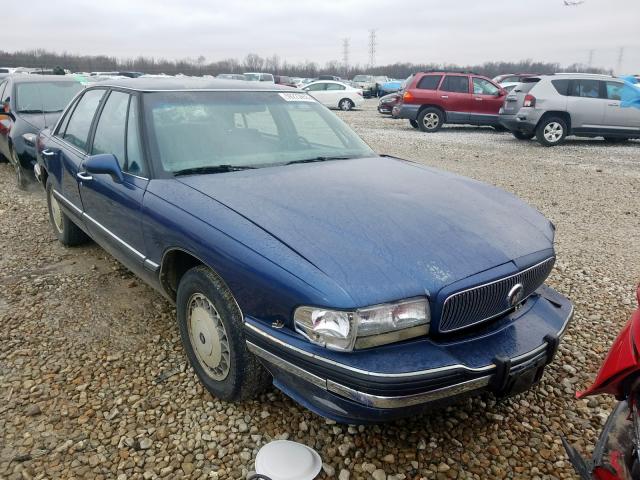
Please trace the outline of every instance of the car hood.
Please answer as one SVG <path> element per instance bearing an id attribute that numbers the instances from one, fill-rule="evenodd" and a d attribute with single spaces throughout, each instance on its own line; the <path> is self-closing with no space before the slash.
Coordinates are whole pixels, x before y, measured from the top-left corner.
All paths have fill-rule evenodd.
<path id="1" fill-rule="evenodd" d="M 180 181 L 223 204 L 257 225 L 309 262 L 343 288 L 357 304 L 364 305 L 373 300 L 387 301 L 420 294 L 434 294 L 443 287 L 477 273 L 552 247 L 553 231 L 551 224 L 540 213 L 512 195 L 480 182 L 388 156 L 274 167 L 219 174 L 180 177 Z"/>

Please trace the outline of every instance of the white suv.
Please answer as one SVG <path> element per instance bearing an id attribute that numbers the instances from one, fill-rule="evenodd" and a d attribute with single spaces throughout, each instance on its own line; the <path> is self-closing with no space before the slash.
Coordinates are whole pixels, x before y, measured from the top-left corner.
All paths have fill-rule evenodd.
<path id="1" fill-rule="evenodd" d="M 499 112 L 499 121 L 519 139 L 530 139 L 535 136 L 543 146 L 552 146 L 562 144 L 568 135 L 588 137 L 602 137 L 611 142 L 619 142 L 634 138 L 640 138 L 640 109 L 630 105 L 639 100 L 640 94 L 632 85 L 612 76 L 585 74 L 556 74 L 525 78 L 506 98 L 503 106 Z"/>

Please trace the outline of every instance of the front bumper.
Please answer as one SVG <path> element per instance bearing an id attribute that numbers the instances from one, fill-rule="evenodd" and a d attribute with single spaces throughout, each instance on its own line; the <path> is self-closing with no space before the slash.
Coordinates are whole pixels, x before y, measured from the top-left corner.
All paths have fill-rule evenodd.
<path id="1" fill-rule="evenodd" d="M 527 300 L 521 309 L 496 322 L 493 329 L 441 341 L 425 338 L 350 353 L 332 352 L 314 345 L 283 329 L 273 329 L 256 319 L 246 318 L 247 348 L 258 356 L 274 377 L 274 384 L 293 399 L 320 415 L 344 423 L 374 423 L 418 414 L 430 405 L 441 404 L 461 395 L 489 391 L 501 397 L 525 391 L 540 380 L 545 366 L 550 363 L 573 312 L 571 303 L 549 287 L 543 286 Z"/>
<path id="2" fill-rule="evenodd" d="M 394 104 L 379 104 L 377 108 L 378 112 L 382 114 L 391 114 L 393 109 Z"/>

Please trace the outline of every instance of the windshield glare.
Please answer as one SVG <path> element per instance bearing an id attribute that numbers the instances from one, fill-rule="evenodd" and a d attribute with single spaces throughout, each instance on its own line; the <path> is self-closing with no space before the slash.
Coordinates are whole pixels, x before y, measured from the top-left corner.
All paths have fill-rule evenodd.
<path id="1" fill-rule="evenodd" d="M 185 92 L 153 92 L 144 95 L 146 122 L 148 126 L 151 152 L 159 159 L 164 170 L 171 173 L 186 170 L 220 166 L 251 167 L 264 167 L 320 157 L 356 158 L 376 155 L 354 132 L 332 113 L 306 94 L 289 92 Z"/>
<path id="2" fill-rule="evenodd" d="M 63 110 L 74 96 L 83 88 L 79 82 L 73 81 L 68 82 L 32 82 L 18 83 L 16 86 L 16 103 L 18 112 L 58 112 Z"/>

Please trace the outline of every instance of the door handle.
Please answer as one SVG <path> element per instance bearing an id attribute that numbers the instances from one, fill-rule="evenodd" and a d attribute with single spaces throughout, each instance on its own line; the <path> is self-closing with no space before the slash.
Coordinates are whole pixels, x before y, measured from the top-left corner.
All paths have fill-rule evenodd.
<path id="1" fill-rule="evenodd" d="M 94 178 L 90 175 L 86 174 L 86 172 L 78 172 L 76 175 L 77 178 L 83 181 L 90 181 Z"/>
<path id="2" fill-rule="evenodd" d="M 446 99 L 450 98 L 449 97 L 448 95 L 442 95 L 441 98 Z"/>
<path id="3" fill-rule="evenodd" d="M 48 149 L 43 149 L 41 153 L 45 156 L 52 156 L 56 155 L 56 152 L 52 151 Z"/>
<path id="4" fill-rule="evenodd" d="M 609 103 L 608 106 L 613 106 L 617 107 L 621 105 L 618 103 Z"/>
<path id="5" fill-rule="evenodd" d="M 475 100 L 478 101 L 483 101 L 483 98 L 475 97 Z"/>

